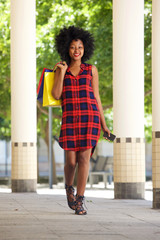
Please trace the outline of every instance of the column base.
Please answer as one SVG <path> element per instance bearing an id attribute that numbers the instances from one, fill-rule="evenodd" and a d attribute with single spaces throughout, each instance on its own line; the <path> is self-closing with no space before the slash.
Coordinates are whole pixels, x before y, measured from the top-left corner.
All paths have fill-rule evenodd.
<path id="1" fill-rule="evenodd" d="M 12 179 L 12 192 L 36 192 L 37 184 L 37 180 L 35 179 L 22 179 L 24 180 L 17 179 L 19 180 Z"/>
<path id="2" fill-rule="evenodd" d="M 114 198 L 117 199 L 144 199 L 145 189 L 145 183 L 142 182 L 138 183 L 119 183 L 115 182 L 114 185 Z"/>
<path id="3" fill-rule="evenodd" d="M 160 188 L 153 188 L 153 208 L 156 209 L 160 209 Z"/>

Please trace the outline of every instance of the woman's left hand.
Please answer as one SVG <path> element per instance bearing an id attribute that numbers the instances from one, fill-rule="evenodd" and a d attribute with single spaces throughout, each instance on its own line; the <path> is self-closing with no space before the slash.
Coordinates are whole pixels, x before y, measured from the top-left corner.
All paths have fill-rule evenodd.
<path id="1" fill-rule="evenodd" d="M 109 137 L 110 137 L 110 133 L 111 133 L 109 129 L 107 128 L 109 127 L 105 127 L 104 129 L 103 127 L 103 132 L 107 132 Z M 106 137 L 103 138 L 106 139 L 109 141 L 111 141 Z"/>

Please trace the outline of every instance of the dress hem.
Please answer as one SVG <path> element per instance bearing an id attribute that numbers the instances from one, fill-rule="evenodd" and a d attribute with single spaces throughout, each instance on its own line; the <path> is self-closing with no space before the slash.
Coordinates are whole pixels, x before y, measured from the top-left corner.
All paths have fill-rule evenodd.
<path id="1" fill-rule="evenodd" d="M 90 146 L 75 148 L 69 148 L 63 147 L 59 142 L 60 147 L 65 150 L 78 152 L 79 151 L 83 151 L 88 149 L 92 149 L 91 153 L 91 157 L 94 151 L 96 146 L 97 146 L 98 142 L 98 140 L 94 146 Z"/>

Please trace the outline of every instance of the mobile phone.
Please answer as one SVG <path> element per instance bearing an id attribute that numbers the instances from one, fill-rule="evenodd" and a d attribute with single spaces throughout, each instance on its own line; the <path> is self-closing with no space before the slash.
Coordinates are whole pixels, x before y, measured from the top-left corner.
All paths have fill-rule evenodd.
<path id="1" fill-rule="evenodd" d="M 107 132 L 104 132 L 103 137 L 105 137 L 111 141 L 114 141 L 116 137 L 117 136 L 113 134 L 111 133 L 110 132 L 110 137 L 109 137 Z"/>

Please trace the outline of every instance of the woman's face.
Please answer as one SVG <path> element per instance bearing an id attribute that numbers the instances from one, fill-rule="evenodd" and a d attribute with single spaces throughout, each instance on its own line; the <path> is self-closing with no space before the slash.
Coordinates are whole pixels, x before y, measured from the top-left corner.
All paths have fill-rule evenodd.
<path id="1" fill-rule="evenodd" d="M 84 47 L 83 43 L 79 38 L 78 40 L 74 40 L 70 43 L 69 52 L 69 56 L 70 56 L 72 60 L 77 61 L 77 60 L 81 60 L 81 59 L 84 54 Z"/>

